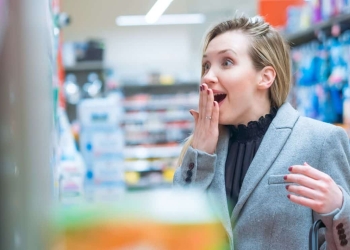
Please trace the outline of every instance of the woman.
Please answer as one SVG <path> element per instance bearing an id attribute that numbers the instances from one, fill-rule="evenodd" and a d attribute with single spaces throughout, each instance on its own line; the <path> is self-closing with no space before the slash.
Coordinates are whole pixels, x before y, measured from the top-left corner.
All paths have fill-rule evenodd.
<path id="1" fill-rule="evenodd" d="M 308 249 L 309 230 L 314 220 L 321 219 L 326 226 L 326 231 L 320 234 L 321 249 L 350 249 L 350 160 L 349 141 L 345 132 L 338 127 L 300 116 L 286 101 L 290 87 L 291 78 L 289 48 L 279 34 L 269 24 L 258 18 L 239 17 L 219 24 L 208 33 L 204 48 L 202 70 L 202 83 L 200 87 L 199 111 L 190 110 L 195 120 L 194 134 L 188 139 L 179 158 L 180 166 L 175 173 L 174 185 L 204 189 L 218 205 L 222 222 L 227 232 L 231 249 L 239 250 L 254 249 Z"/>

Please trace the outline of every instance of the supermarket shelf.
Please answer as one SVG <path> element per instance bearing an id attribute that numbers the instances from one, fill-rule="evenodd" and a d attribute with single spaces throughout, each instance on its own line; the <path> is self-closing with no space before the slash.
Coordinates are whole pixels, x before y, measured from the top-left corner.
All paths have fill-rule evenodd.
<path id="1" fill-rule="evenodd" d="M 178 127 L 172 126 L 151 126 L 133 127 L 125 127 L 124 129 L 125 133 L 158 133 L 156 134 L 167 132 L 170 130 L 174 131 L 175 129 L 176 131 L 191 130 L 191 132 L 193 128 L 192 124 L 190 124 L 187 126 Z"/>
<path id="2" fill-rule="evenodd" d="M 105 67 L 103 62 L 101 61 L 83 61 L 79 62 L 76 62 L 76 64 L 69 66 L 65 66 L 64 70 L 66 75 L 70 74 L 74 74 L 76 77 L 76 82 L 79 86 L 81 89 L 86 82 L 87 82 L 87 78 L 89 74 L 93 72 L 97 74 L 98 74 L 99 78 L 103 83 L 102 89 L 102 93 L 103 93 L 105 88 L 104 81 L 104 75 Z M 66 107 L 67 112 L 69 119 L 70 123 L 71 122 L 77 119 L 77 105 L 68 103 L 67 102 Z"/>
<path id="3" fill-rule="evenodd" d="M 158 160 L 158 161 L 151 162 L 146 160 L 138 160 L 136 161 L 125 161 L 124 164 L 124 171 L 127 172 L 160 172 L 173 169 L 172 164 L 168 163 L 166 164 L 162 161 Z"/>
<path id="4" fill-rule="evenodd" d="M 131 84 L 127 84 L 122 87 L 124 95 L 129 96 L 141 93 L 163 94 L 166 93 L 174 94 L 181 93 L 188 93 L 194 91 L 198 92 L 199 86 L 199 82 L 190 82 L 186 83 L 177 83 L 169 85 L 153 84 L 141 85 Z"/>
<path id="5" fill-rule="evenodd" d="M 161 171 L 164 169 L 158 166 L 154 166 L 157 164 L 151 164 L 150 162 L 143 160 L 138 160 L 140 161 L 132 162 L 125 162 L 124 165 L 124 171 L 129 172 L 144 172 L 157 171 Z"/>
<path id="6" fill-rule="evenodd" d="M 179 143 L 183 141 L 191 132 L 194 124 L 193 118 L 188 111 L 191 108 L 196 109 L 198 105 L 198 83 L 192 84 L 157 85 L 137 86 L 124 86 L 123 92 L 126 97 L 123 104 L 125 112 L 122 121 L 122 125 L 124 132 L 126 146 L 124 149 L 124 164 L 126 175 L 128 176 L 127 183 L 128 191 L 149 189 L 166 188 L 172 187 L 172 180 L 177 160 L 182 148 Z M 128 97 L 133 94 L 136 96 Z"/>
<path id="7" fill-rule="evenodd" d="M 195 86 L 199 87 L 199 83 L 194 81 L 190 81 L 192 82 L 176 82 L 172 84 L 140 84 L 132 83 L 124 84 L 123 87 L 124 89 L 135 88 L 145 87 L 147 88 L 151 87 L 158 88 L 166 88 L 172 86 L 180 87 L 187 86 Z"/>
<path id="8" fill-rule="evenodd" d="M 186 138 L 182 137 L 178 139 L 174 139 L 170 140 L 166 138 L 164 139 L 143 139 L 137 140 L 129 139 L 125 140 L 125 143 L 126 147 L 131 147 L 139 145 L 152 145 L 156 146 L 159 145 L 163 145 L 167 143 L 172 143 L 176 144 L 182 141 Z M 188 134 L 190 134 L 189 132 Z"/>
<path id="9" fill-rule="evenodd" d="M 134 147 L 126 147 L 124 150 L 124 157 L 128 159 L 133 158 L 143 159 L 152 158 L 171 158 L 178 157 L 180 153 L 182 148 L 181 146 L 165 147 L 151 147 L 147 148 L 147 147 L 136 146 Z"/>
<path id="10" fill-rule="evenodd" d="M 157 120 L 166 122 L 173 121 L 193 121 L 193 118 L 188 111 L 184 112 L 185 111 L 168 111 L 170 112 L 162 113 L 152 113 L 142 112 L 125 114 L 123 120 L 125 122 L 144 122 L 152 119 L 153 120 Z"/>
<path id="11" fill-rule="evenodd" d="M 127 190 L 130 191 L 136 191 L 150 189 L 157 189 L 172 188 L 172 186 L 173 186 L 171 182 L 161 182 L 159 183 L 151 183 L 153 184 L 145 183 L 143 184 L 127 185 Z"/>
<path id="12" fill-rule="evenodd" d="M 103 63 L 100 61 L 88 61 L 84 62 L 79 62 L 75 65 L 73 66 L 69 66 L 65 67 L 65 70 L 68 71 L 88 71 L 99 70 L 103 70 L 104 68 Z"/>
<path id="13" fill-rule="evenodd" d="M 171 100 L 169 103 L 169 100 L 153 100 L 151 101 L 125 101 L 124 104 L 124 108 L 127 110 L 135 110 L 139 111 L 146 110 L 164 110 L 176 108 L 193 108 L 197 106 L 198 106 L 198 100 Z"/>
<path id="14" fill-rule="evenodd" d="M 317 31 L 321 31 L 325 33 L 325 35 L 329 36 L 331 34 L 331 30 L 333 25 L 338 24 L 340 25 L 342 31 L 349 29 L 350 29 L 350 13 L 345 13 L 347 14 L 341 14 L 338 16 L 314 25 L 311 27 L 296 33 L 290 34 L 285 35 L 286 40 L 290 43 L 291 46 L 298 46 L 300 45 L 311 41 L 317 39 Z"/>

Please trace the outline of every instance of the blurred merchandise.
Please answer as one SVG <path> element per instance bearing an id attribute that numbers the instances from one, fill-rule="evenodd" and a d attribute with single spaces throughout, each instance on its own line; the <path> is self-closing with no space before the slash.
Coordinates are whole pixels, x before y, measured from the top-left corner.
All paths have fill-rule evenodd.
<path id="1" fill-rule="evenodd" d="M 124 174 L 124 169 L 123 165 L 124 159 L 123 151 L 124 147 L 124 139 L 123 132 L 120 126 L 121 121 L 123 117 L 123 108 L 121 104 L 121 100 L 115 97 L 107 98 L 86 99 L 81 101 L 78 106 L 78 114 L 80 126 L 80 134 L 79 138 L 80 150 L 83 156 L 87 168 L 87 172 L 85 180 L 85 190 L 87 194 L 87 199 L 92 201 L 105 200 L 115 200 L 125 191 Z"/>
<path id="2" fill-rule="evenodd" d="M 335 19 L 323 24 L 322 28 L 317 28 L 309 32 L 297 34 L 289 37 L 292 48 L 292 53 L 293 73 L 294 84 L 292 92 L 293 97 L 293 104 L 303 115 L 326 122 L 340 124 L 347 123 L 349 110 L 348 105 L 348 91 L 350 79 L 350 30 L 350 15 L 343 15 L 339 24 Z"/>
<path id="3" fill-rule="evenodd" d="M 338 38 L 329 38 L 323 43 L 314 42 L 292 49 L 292 55 L 294 68 L 296 75 L 295 89 L 297 93 L 297 106 L 299 111 L 304 115 L 323 121 L 333 123 L 342 123 L 343 115 L 343 89 L 348 86 L 348 76 L 350 72 L 349 35 L 346 33 Z"/>
<path id="4" fill-rule="evenodd" d="M 179 84 L 177 89 L 181 91 L 180 93 L 172 93 L 173 88 L 176 84 L 167 86 L 161 85 L 149 85 L 154 88 L 144 88 L 145 93 L 133 94 L 126 96 L 124 101 L 125 115 L 122 123 L 125 135 L 125 151 L 124 149 L 126 178 L 129 189 L 139 189 L 167 187 L 171 187 L 172 181 L 176 166 L 177 159 L 179 155 L 184 141 L 191 133 L 194 125 L 192 116 L 190 115 L 189 110 L 196 107 L 198 103 L 198 83 L 192 84 Z M 123 86 L 124 93 L 133 93 L 133 86 Z M 190 91 L 186 93 L 182 92 L 187 86 Z"/>
<path id="5" fill-rule="evenodd" d="M 108 69 L 106 69 L 105 72 L 106 83 L 105 92 L 108 93 L 116 91 L 118 92 L 121 91 L 120 88 L 121 87 L 120 84 L 119 80 L 120 80 L 118 75 L 116 71 L 110 68 Z"/>
<path id="6" fill-rule="evenodd" d="M 292 33 L 309 28 L 313 22 L 312 17 L 312 11 L 308 4 L 306 4 L 302 6 L 291 6 L 287 8 L 287 20 L 285 30 L 286 33 Z"/>
<path id="7" fill-rule="evenodd" d="M 175 189 L 170 191 L 137 192 L 125 195 L 118 203 L 89 206 L 82 206 L 58 211 L 55 221 L 56 232 L 60 232 L 60 236 L 55 239 L 52 249 L 77 250 L 106 250 L 113 249 L 117 250 L 132 249 L 173 250 L 181 249 L 202 250 L 227 250 L 226 233 L 216 213 L 215 202 L 210 202 L 204 193 L 196 190 L 188 191 Z"/>
<path id="8" fill-rule="evenodd" d="M 304 31 L 308 29 L 312 29 L 315 24 L 320 26 L 316 28 L 319 30 L 330 21 L 330 23 L 337 23 L 332 19 L 336 19 L 340 21 L 346 19 L 350 12 L 350 1 L 346 0 L 314 0 L 310 1 L 306 1 L 301 5 L 292 5 L 288 7 L 286 11 L 287 15 L 287 20 L 286 25 L 284 28 L 284 32 L 287 34 L 292 34 Z"/>
<path id="9" fill-rule="evenodd" d="M 58 145 L 58 149 L 56 155 L 58 161 L 56 165 L 55 178 L 55 182 L 57 186 L 59 201 L 63 204 L 75 204 L 80 203 L 84 201 L 84 179 L 86 174 L 86 170 L 84 162 L 80 153 L 77 149 L 70 125 L 66 114 L 64 110 L 59 109 L 58 116 L 59 141 Z"/>
<path id="10" fill-rule="evenodd" d="M 90 98 L 95 98 L 101 96 L 102 87 L 102 83 L 98 76 L 95 72 L 92 72 L 91 74 L 90 72 L 87 78 L 88 81 L 83 85 L 83 90 L 84 96 L 86 96 Z"/>
<path id="11" fill-rule="evenodd" d="M 81 97 L 81 91 L 79 86 L 76 81 L 76 76 L 73 74 L 69 74 L 66 76 L 66 80 L 64 83 L 64 90 L 66 101 L 70 104 L 76 104 L 80 101 Z"/>
<path id="12" fill-rule="evenodd" d="M 102 61 L 96 61 L 80 62 L 76 64 L 74 58 L 74 62 L 71 66 L 66 64 L 64 68 L 66 75 L 64 86 L 65 97 L 67 98 L 66 110 L 70 122 L 77 120 L 77 105 L 80 99 L 93 98 L 100 98 L 105 96 L 105 70 L 104 65 Z M 67 49 L 65 49 L 64 60 L 71 60 L 70 55 L 74 52 L 67 53 Z"/>
<path id="13" fill-rule="evenodd" d="M 61 28 L 65 27 L 69 25 L 71 21 L 71 19 L 68 13 L 61 12 L 59 13 L 55 16 L 55 22 L 57 26 L 57 27 Z"/>
<path id="14" fill-rule="evenodd" d="M 79 63 L 88 62 L 102 62 L 104 58 L 104 44 L 102 41 L 92 40 L 88 40 L 90 41 L 82 42 L 68 42 L 64 43 L 63 48 L 64 57 L 65 59 L 64 64 L 66 67 L 70 66 L 74 66 Z"/>

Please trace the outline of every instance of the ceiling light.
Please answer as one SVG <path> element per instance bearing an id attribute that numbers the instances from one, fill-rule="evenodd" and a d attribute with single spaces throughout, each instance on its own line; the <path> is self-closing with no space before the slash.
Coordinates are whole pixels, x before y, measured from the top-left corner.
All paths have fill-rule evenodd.
<path id="1" fill-rule="evenodd" d="M 205 21 L 205 15 L 201 14 L 175 14 L 173 15 L 163 15 L 154 23 L 148 23 L 143 15 L 139 16 L 120 16 L 116 18 L 116 24 L 119 26 L 130 26 L 151 25 L 166 25 L 187 24 L 195 24 L 204 23 Z"/>
<path id="2" fill-rule="evenodd" d="M 173 0 L 157 0 L 157 1 L 146 15 L 146 22 L 151 23 L 149 24 L 155 23 L 168 7 Z"/>

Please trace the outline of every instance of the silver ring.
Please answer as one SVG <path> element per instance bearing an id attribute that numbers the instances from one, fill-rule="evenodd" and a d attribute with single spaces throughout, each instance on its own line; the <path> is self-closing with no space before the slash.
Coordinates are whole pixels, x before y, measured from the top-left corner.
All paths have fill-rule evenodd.
<path id="1" fill-rule="evenodd" d="M 211 120 L 213 118 L 211 116 L 207 116 L 204 118 Z"/>

